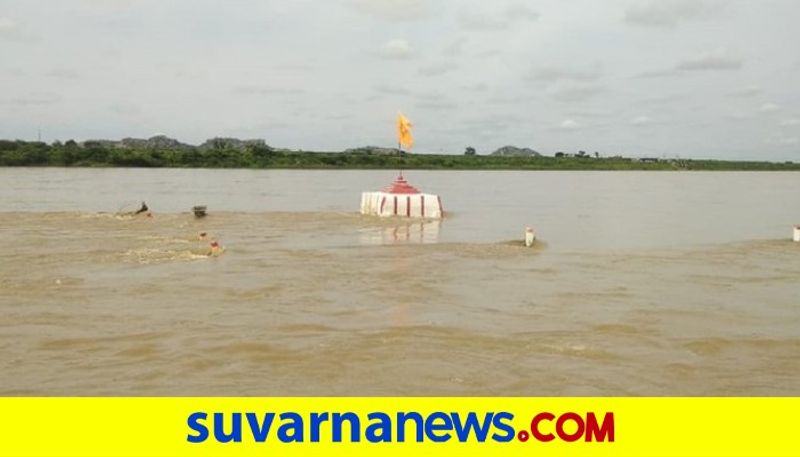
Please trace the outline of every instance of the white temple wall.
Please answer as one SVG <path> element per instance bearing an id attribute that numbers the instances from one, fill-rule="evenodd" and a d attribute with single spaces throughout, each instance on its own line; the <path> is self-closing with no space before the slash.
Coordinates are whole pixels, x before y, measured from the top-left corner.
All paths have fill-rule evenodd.
<path id="1" fill-rule="evenodd" d="M 439 196 L 432 194 L 426 194 L 422 193 L 414 194 L 395 194 L 383 192 L 362 192 L 361 210 L 361 214 L 388 217 L 394 216 L 418 218 L 432 218 L 437 219 L 443 217 L 443 210 Z"/>

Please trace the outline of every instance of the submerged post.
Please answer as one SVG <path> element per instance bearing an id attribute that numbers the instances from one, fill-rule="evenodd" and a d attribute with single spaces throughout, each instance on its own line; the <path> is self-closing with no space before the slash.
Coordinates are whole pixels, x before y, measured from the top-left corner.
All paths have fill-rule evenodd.
<path id="1" fill-rule="evenodd" d="M 217 257 L 221 255 L 224 251 L 224 247 L 221 246 L 217 240 L 213 240 L 210 245 L 210 250 L 208 256 L 211 257 Z"/>
<path id="2" fill-rule="evenodd" d="M 525 245 L 526 247 L 530 247 L 533 245 L 536 238 L 534 230 L 532 227 L 526 227 L 525 234 Z"/>

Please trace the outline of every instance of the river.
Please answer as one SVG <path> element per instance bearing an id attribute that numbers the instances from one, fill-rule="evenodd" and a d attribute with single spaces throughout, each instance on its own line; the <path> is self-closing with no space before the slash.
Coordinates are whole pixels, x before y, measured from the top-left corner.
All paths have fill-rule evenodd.
<path id="1" fill-rule="evenodd" d="M 800 243 L 791 242 L 791 226 L 800 222 L 800 175 L 795 173 L 704 172 L 617 172 L 407 171 L 404 176 L 421 190 L 441 195 L 447 216 L 443 221 L 378 220 L 357 215 L 361 191 L 379 189 L 395 177 L 389 171 L 0 168 L 0 377 L 1 395 L 799 395 L 800 383 Z M 121 216 L 114 213 L 135 208 L 142 199 L 151 207 L 153 218 Z M 526 225 L 536 228 L 538 242 L 532 250 L 520 246 Z M 209 216 L 197 220 L 188 210 L 197 204 L 208 205 Z M 219 258 L 206 255 L 213 238 L 226 248 Z"/>

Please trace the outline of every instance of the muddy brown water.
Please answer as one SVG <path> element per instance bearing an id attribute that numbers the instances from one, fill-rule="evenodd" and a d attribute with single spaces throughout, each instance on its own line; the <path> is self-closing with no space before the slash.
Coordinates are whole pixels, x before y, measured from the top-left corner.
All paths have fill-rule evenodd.
<path id="1" fill-rule="evenodd" d="M 441 223 L 380 220 L 357 215 L 358 193 L 392 178 L 384 172 L 295 172 L 220 170 L 108 170 L 0 169 L 0 242 L 0 395 L 800 395 L 800 243 L 790 242 L 790 218 L 799 219 L 800 174 L 591 173 L 484 173 L 408 172 L 408 178 L 426 190 L 441 193 L 451 216 Z M 137 198 L 147 199 L 155 217 L 121 217 L 113 213 Z M 525 223 L 536 225 L 541 242 L 532 250 L 520 246 Z M 208 240 L 197 239 L 201 231 L 226 246 L 223 256 L 208 257 Z M 210 216 L 197 220 L 188 211 L 193 204 L 208 204 Z"/>

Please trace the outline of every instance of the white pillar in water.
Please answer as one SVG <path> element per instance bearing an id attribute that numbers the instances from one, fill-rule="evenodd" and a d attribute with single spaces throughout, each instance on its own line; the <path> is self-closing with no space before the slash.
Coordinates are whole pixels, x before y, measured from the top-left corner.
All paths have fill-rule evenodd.
<path id="1" fill-rule="evenodd" d="M 795 225 L 793 229 L 793 241 L 796 242 L 800 242 L 800 225 Z"/>
<path id="2" fill-rule="evenodd" d="M 527 247 L 531 247 L 536 239 L 534 229 L 531 227 L 526 227 L 525 236 L 525 246 Z"/>

